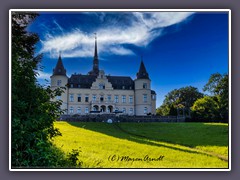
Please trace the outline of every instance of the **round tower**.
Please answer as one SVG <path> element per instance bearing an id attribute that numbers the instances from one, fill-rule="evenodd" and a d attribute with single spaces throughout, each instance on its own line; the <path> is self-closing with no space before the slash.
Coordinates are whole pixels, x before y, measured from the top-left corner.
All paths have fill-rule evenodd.
<path id="1" fill-rule="evenodd" d="M 51 77 L 51 89 L 57 89 L 55 88 L 65 87 L 64 92 L 60 95 L 62 96 L 57 96 L 52 100 L 54 101 L 58 100 L 62 100 L 61 110 L 66 110 L 68 109 L 67 104 L 68 100 L 67 102 L 68 95 L 67 97 L 67 88 L 66 86 L 68 82 L 68 77 L 66 75 L 66 69 L 64 67 L 61 56 L 60 54 L 56 65 L 57 66 L 53 69 L 53 73 Z M 67 114 L 67 111 L 66 112 Z"/>
<path id="2" fill-rule="evenodd" d="M 147 72 L 144 64 L 142 60 L 140 66 L 138 73 L 137 72 L 137 77 L 134 81 L 135 85 L 135 115 L 146 115 L 151 113 L 152 111 L 151 91 L 151 81 Z"/>

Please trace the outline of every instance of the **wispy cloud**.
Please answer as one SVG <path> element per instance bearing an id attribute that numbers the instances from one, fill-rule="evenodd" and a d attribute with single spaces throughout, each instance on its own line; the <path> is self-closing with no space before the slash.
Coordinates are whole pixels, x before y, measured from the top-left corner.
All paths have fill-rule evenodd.
<path id="1" fill-rule="evenodd" d="M 92 27 L 87 33 L 82 30 L 81 26 L 79 26 L 77 22 L 75 27 L 71 27 L 72 29 L 65 33 L 60 24 L 61 22 L 54 21 L 53 23 L 57 26 L 62 33 L 58 34 L 53 34 L 47 33 L 44 40 L 41 40 L 42 46 L 41 52 L 45 53 L 49 53 L 50 57 L 57 57 L 60 50 L 64 57 L 93 57 L 94 41 L 94 32 L 97 32 L 98 38 L 98 49 L 100 54 L 134 55 L 134 52 L 130 49 L 127 48 L 123 45 L 130 44 L 141 47 L 146 46 L 154 39 L 159 36 L 163 34 L 162 31 L 167 27 L 185 21 L 189 16 L 193 14 L 192 12 L 135 12 L 127 14 L 127 22 L 125 18 L 120 22 L 121 14 L 115 17 L 114 15 L 108 16 L 110 14 L 104 13 L 96 13 L 93 15 L 97 15 L 98 21 L 101 22 L 98 26 L 94 27 L 93 24 L 88 25 Z M 89 16 L 91 14 L 85 14 L 85 16 Z M 124 16 L 125 14 L 121 15 Z"/>
<path id="2" fill-rule="evenodd" d="M 43 72 L 41 71 L 37 71 L 38 75 L 37 74 L 37 79 L 42 79 L 45 80 L 43 79 L 50 80 L 50 76 L 53 74 Z"/>

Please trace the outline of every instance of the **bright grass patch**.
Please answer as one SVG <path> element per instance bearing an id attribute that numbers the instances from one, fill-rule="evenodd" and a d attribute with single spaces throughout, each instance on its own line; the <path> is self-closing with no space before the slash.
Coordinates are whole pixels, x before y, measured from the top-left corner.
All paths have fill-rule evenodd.
<path id="1" fill-rule="evenodd" d="M 65 122 L 56 122 L 55 127 L 59 128 L 62 135 L 54 139 L 54 143 L 66 153 L 71 152 L 72 149 L 77 149 L 81 147 L 81 151 L 79 158 L 83 163 L 83 168 L 228 168 L 228 124 L 204 123 L 120 123 L 114 124 L 84 122 L 86 123 L 73 122 L 69 123 Z M 155 159 L 151 161 L 145 157 L 153 158 Z"/>

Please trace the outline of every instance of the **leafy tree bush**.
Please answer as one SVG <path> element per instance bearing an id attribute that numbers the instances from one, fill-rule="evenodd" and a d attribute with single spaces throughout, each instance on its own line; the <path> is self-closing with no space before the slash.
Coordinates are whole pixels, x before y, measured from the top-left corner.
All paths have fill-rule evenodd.
<path id="1" fill-rule="evenodd" d="M 203 90 L 206 91 L 210 92 L 211 96 L 215 99 L 219 107 L 218 112 L 219 117 L 222 122 L 228 122 L 229 116 L 229 85 L 228 74 L 223 74 L 223 75 L 219 73 L 216 73 L 211 75 L 207 84 L 205 85 Z"/>
<path id="2" fill-rule="evenodd" d="M 66 156 L 51 143 L 51 138 L 61 134 L 58 129 L 54 128 L 53 123 L 62 112 L 60 109 L 61 101 L 52 102 L 50 99 L 61 94 L 62 90 L 61 89 L 51 90 L 50 87 L 46 88 L 46 89 L 37 84 L 36 76 L 39 63 L 41 61 L 42 55 L 34 56 L 35 45 L 38 41 L 38 36 L 35 34 L 27 32 L 26 28 L 37 16 L 37 14 L 24 13 L 20 12 L 13 12 L 12 15 L 12 63 L 12 100 L 11 143 L 11 165 L 16 168 L 27 167 L 65 167 L 69 165 L 72 166 L 74 161 L 69 160 Z"/>
<path id="3" fill-rule="evenodd" d="M 196 100 L 203 97 L 203 94 L 199 92 L 197 88 L 191 86 L 187 86 L 179 89 L 175 89 L 169 92 L 165 97 L 163 104 L 157 110 L 157 115 L 161 115 L 165 116 L 172 115 L 177 115 L 177 109 L 182 108 L 180 109 L 184 109 L 184 111 L 188 111 L 193 104 Z"/>
<path id="4" fill-rule="evenodd" d="M 192 118 L 196 121 L 215 121 L 219 120 L 219 116 L 218 112 L 219 108 L 218 104 L 214 98 L 215 97 L 206 96 L 200 99 L 196 100 L 192 108 L 191 107 L 192 113 Z"/>

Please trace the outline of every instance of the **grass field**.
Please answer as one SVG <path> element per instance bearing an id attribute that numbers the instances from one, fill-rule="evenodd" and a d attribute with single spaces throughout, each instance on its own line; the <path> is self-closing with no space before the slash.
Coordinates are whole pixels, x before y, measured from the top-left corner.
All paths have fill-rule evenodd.
<path id="1" fill-rule="evenodd" d="M 77 149 L 80 147 L 81 151 L 79 158 L 83 163 L 83 168 L 228 168 L 228 125 L 219 123 L 115 123 L 111 124 L 103 123 L 92 123 L 88 122 L 84 123 L 74 122 L 69 123 L 65 122 L 56 122 L 55 125 L 63 135 L 54 139 L 54 143 L 66 153 L 71 152 L 72 149 Z"/>

